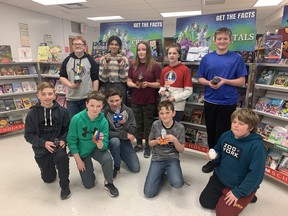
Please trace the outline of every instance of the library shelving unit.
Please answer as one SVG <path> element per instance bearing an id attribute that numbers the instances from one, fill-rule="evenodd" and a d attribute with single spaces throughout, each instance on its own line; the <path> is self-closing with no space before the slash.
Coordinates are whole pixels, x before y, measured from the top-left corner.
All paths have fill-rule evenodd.
<path id="1" fill-rule="evenodd" d="M 273 167 L 267 158 L 265 173 L 266 175 L 288 186 L 288 172 L 279 170 L 280 164 L 282 159 L 287 156 L 288 158 L 288 145 L 283 145 L 286 138 L 287 141 L 288 117 L 288 113 L 283 115 L 282 109 L 286 102 L 288 103 L 287 100 L 288 87 L 280 86 L 275 86 L 275 80 L 277 76 L 278 72 L 286 71 L 288 75 L 288 68 L 286 64 L 279 64 L 257 63 L 255 72 L 254 83 L 255 85 L 253 91 L 253 110 L 260 116 L 261 120 L 259 133 L 263 136 L 263 138 L 265 145 L 268 150 L 268 157 L 269 155 L 269 151 L 275 151 L 275 158 L 271 159 L 275 161 Z M 270 77 L 271 81 L 267 80 L 267 83 L 260 82 L 260 76 L 264 77 L 263 73 L 270 71 L 274 73 L 273 77 Z M 284 134 L 279 133 L 276 131 L 280 131 L 276 127 L 284 128 Z M 285 127 L 286 129 L 286 136 L 285 133 Z M 286 81 L 287 83 L 288 79 L 287 77 Z M 288 170 L 287 166 L 285 170 Z M 287 157 L 285 160 L 288 161 Z"/>
<path id="2" fill-rule="evenodd" d="M 7 135 L 12 135 L 23 131 L 25 118 L 31 104 L 37 101 L 36 95 L 36 90 L 37 84 L 39 80 L 38 69 L 38 62 L 19 62 L 15 63 L 11 62 L 12 63 L 0 63 L 0 70 L 1 74 L 0 79 L 0 138 L 4 137 Z"/>

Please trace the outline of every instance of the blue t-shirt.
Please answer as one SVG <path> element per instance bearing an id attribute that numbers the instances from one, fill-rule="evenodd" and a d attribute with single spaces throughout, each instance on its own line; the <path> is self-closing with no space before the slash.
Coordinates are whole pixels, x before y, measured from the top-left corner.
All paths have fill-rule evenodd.
<path id="1" fill-rule="evenodd" d="M 200 63 L 200 65 L 197 74 L 197 78 L 204 78 L 207 80 L 212 80 L 216 76 L 221 77 L 227 79 L 236 79 L 241 77 L 245 77 L 248 73 L 247 74 L 246 66 L 244 62 L 242 57 L 238 54 L 234 52 L 229 51 L 221 56 L 214 51 L 204 56 Z M 229 85 L 223 85 L 217 89 L 213 89 L 209 86 L 205 86 L 205 92 L 204 97 L 205 101 L 216 104 L 227 105 L 232 105 L 237 104 L 238 94 L 237 87 Z"/>

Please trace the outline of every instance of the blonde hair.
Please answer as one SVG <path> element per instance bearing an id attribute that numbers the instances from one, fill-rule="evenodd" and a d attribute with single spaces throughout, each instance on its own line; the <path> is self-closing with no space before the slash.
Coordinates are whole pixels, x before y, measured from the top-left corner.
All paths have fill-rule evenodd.
<path id="1" fill-rule="evenodd" d="M 86 40 L 81 36 L 77 36 L 73 38 L 72 42 L 74 42 L 76 40 L 81 40 L 86 47 Z"/>
<path id="2" fill-rule="evenodd" d="M 255 112 L 250 109 L 246 108 L 241 108 L 243 109 L 238 109 L 233 112 L 231 116 L 231 122 L 236 118 L 238 118 L 238 120 L 248 125 L 248 126 L 252 133 L 253 132 L 257 132 L 258 126 L 260 121 L 259 117 Z"/>

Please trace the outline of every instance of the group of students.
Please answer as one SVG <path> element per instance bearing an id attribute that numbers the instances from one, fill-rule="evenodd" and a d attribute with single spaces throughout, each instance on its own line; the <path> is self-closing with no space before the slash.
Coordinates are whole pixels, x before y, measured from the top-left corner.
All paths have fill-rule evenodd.
<path id="1" fill-rule="evenodd" d="M 56 102 L 53 85 L 46 82 L 40 83 L 37 90 L 38 104 L 32 107 L 27 116 L 25 126 L 25 139 L 31 144 L 35 154 L 35 159 L 40 169 L 43 181 L 49 183 L 56 179 L 56 166 L 59 176 L 62 200 L 71 196 L 69 185 L 69 158 L 66 152 L 66 143 L 74 157 L 84 188 L 93 188 L 96 178 L 93 167 L 92 158 L 101 164 L 105 180 L 104 187 L 113 198 L 120 194 L 113 182 L 120 169 L 122 159 L 130 171 L 136 173 L 140 171 L 140 163 L 136 152 L 143 149 L 142 139 L 145 139 L 144 150 L 144 157 L 149 157 L 152 147 L 152 158 L 144 186 L 144 195 L 149 198 L 156 196 L 161 186 L 164 175 L 173 187 L 180 188 L 185 184 L 180 164 L 179 153 L 184 152 L 185 128 L 180 122 L 184 113 L 185 101 L 192 93 L 192 82 L 189 68 L 180 62 L 181 50 L 178 44 L 171 44 L 167 50 L 169 65 L 162 70 L 153 59 L 149 43 L 142 41 L 137 44 L 137 54 L 134 62 L 129 67 L 129 61 L 121 52 L 122 41 L 116 35 L 108 39 L 108 54 L 100 59 L 99 66 L 85 51 L 86 41 L 81 37 L 76 37 L 73 41 L 74 52 L 62 62 L 60 81 L 67 86 L 67 110 Z M 215 149 L 217 157 L 212 159 L 207 152 L 208 163 L 202 168 L 203 173 L 214 172 L 199 198 L 200 204 L 205 208 L 216 209 L 216 215 L 237 215 L 251 202 L 257 202 L 255 194 L 264 176 L 266 154 L 261 136 L 256 133 L 259 120 L 258 115 L 246 108 L 236 110 L 237 96 L 237 87 L 245 85 L 246 67 L 241 56 L 227 49 L 232 40 L 232 32 L 226 28 L 220 28 L 214 34 L 214 40 L 217 50 L 204 56 L 200 64 L 197 76 L 199 83 L 205 86 L 204 107 L 209 147 Z M 131 108 L 127 106 L 127 86 L 132 90 L 131 101 Z M 159 120 L 154 121 L 156 107 L 158 111 Z M 157 96 L 162 98 L 157 107 Z M 133 148 L 132 143 L 135 139 L 137 145 Z M 103 88 L 105 95 L 99 89 Z M 77 83 L 73 81 L 78 77 Z"/>

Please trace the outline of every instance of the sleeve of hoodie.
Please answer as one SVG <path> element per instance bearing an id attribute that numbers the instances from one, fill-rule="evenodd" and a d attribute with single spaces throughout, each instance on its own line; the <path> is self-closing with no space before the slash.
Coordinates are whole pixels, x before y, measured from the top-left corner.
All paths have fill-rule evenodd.
<path id="1" fill-rule="evenodd" d="M 63 117 L 62 128 L 61 136 L 60 140 L 62 140 L 66 141 L 66 140 L 68 133 L 69 126 L 70 122 L 70 117 L 68 112 L 67 109 L 63 108 L 63 112 L 62 115 L 63 113 L 62 119 Z"/>
<path id="2" fill-rule="evenodd" d="M 40 147 L 45 148 L 45 144 L 46 140 L 45 140 L 38 135 L 39 132 L 38 127 L 38 123 L 39 122 L 35 121 L 35 117 L 33 116 L 34 112 L 34 110 L 30 110 L 27 115 L 25 122 L 25 129 L 24 134 L 25 140 L 34 146 L 38 148 Z"/>
<path id="3" fill-rule="evenodd" d="M 68 57 L 64 59 L 64 62 L 63 60 L 60 70 L 60 74 L 59 72 L 60 77 L 64 77 L 68 79 L 68 76 L 66 68 L 68 62 L 70 58 L 70 56 L 68 56 Z"/>
<path id="4" fill-rule="evenodd" d="M 109 141 L 109 126 L 108 122 L 106 118 L 103 118 L 100 130 L 103 134 L 104 136 L 103 145 L 102 149 L 100 149 L 100 151 L 104 151 L 107 150 Z"/>
<path id="5" fill-rule="evenodd" d="M 177 94 L 173 94 L 174 98 L 175 98 L 175 102 L 186 100 L 192 93 L 193 91 L 192 84 L 191 73 L 188 67 L 185 66 L 183 72 L 182 70 L 183 76 L 183 92 L 177 92 Z"/>
<path id="6" fill-rule="evenodd" d="M 124 60 L 124 64 L 123 68 L 119 69 L 119 78 L 121 82 L 126 83 L 128 78 L 129 62 L 127 57 L 125 56 L 123 56 Z"/>
<path id="7" fill-rule="evenodd" d="M 92 82 L 96 80 L 99 80 L 99 64 L 97 64 L 93 58 L 89 55 L 87 56 L 89 57 L 87 57 L 91 65 L 91 78 Z"/>
<path id="8" fill-rule="evenodd" d="M 74 154 L 79 153 L 79 149 L 78 147 L 79 143 L 78 130 L 78 124 L 77 126 L 78 119 L 73 116 L 70 122 L 68 133 L 66 140 L 68 147 L 72 154 Z"/>
<path id="9" fill-rule="evenodd" d="M 249 171 L 248 173 L 241 183 L 241 184 L 232 189 L 232 193 L 239 199 L 243 196 L 247 196 L 252 192 L 257 190 L 263 179 L 264 178 L 265 168 L 266 153 L 262 141 L 258 141 L 258 143 L 250 143 L 251 145 L 255 145 L 256 147 L 251 152 L 249 166 Z"/>

